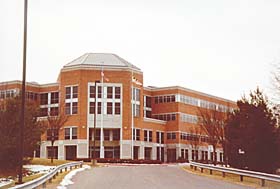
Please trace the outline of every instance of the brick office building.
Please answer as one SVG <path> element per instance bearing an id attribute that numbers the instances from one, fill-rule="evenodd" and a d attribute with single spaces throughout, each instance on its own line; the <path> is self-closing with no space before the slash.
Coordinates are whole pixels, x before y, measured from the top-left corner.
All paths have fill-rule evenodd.
<path id="1" fill-rule="evenodd" d="M 180 158 L 187 159 L 211 159 L 212 148 L 207 144 L 207 136 L 199 137 L 201 141 L 198 147 L 194 148 L 191 141 L 199 139 L 197 134 L 191 132 L 198 124 L 198 108 L 214 109 L 223 112 L 236 107 L 235 102 L 178 86 L 158 88 L 154 87 L 143 87 L 143 73 L 140 69 L 114 54 L 96 53 L 87 53 L 67 64 L 62 68 L 56 83 L 45 84 L 27 83 L 27 98 L 40 102 L 41 118 L 47 117 L 49 111 L 59 113 L 59 107 L 64 107 L 64 113 L 69 115 L 69 119 L 59 131 L 58 139 L 54 144 L 56 158 L 61 159 L 88 158 L 93 155 L 94 125 L 95 108 L 97 110 L 96 119 L 96 157 L 104 158 L 139 159 L 151 159 L 171 162 Z M 21 88 L 21 81 L 0 82 L 0 100 L 18 95 Z M 39 155 L 43 158 L 50 156 L 50 143 L 47 131 L 42 137 Z M 217 149 L 217 160 L 222 161 L 222 149 Z"/>

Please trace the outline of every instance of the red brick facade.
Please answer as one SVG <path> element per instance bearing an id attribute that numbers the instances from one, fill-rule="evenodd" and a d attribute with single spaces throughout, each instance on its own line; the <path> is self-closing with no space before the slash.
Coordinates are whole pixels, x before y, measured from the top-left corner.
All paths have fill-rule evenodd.
<path id="1" fill-rule="evenodd" d="M 96 115 L 97 123 L 98 135 L 96 144 L 98 149 L 96 155 L 101 158 L 146 159 L 159 159 L 163 161 L 174 161 L 179 158 L 188 159 L 193 159 L 193 151 L 190 140 L 182 140 L 182 133 L 191 134 L 191 129 L 197 126 L 196 120 L 198 115 L 198 109 L 203 108 L 202 103 L 216 109 L 221 106 L 221 110 L 236 108 L 235 102 L 177 86 L 161 88 L 151 87 L 143 87 L 143 74 L 141 70 L 115 55 L 107 54 L 87 54 L 81 57 L 89 58 L 82 60 L 87 62 L 75 62 L 62 68 L 57 83 L 41 85 L 36 83 L 27 83 L 26 92 L 34 92 L 30 96 L 39 102 L 41 109 L 44 109 L 43 113 L 57 107 L 69 107 L 70 114 L 68 120 L 63 128 L 59 132 L 59 140 L 55 142 L 56 149 L 55 156 L 60 159 L 86 158 L 92 156 L 93 133 L 93 120 L 94 114 L 90 112 L 90 106 L 95 105 L 95 98 L 91 97 L 90 91 L 94 85 L 94 81 L 102 81 L 102 68 L 104 73 L 103 84 L 98 82 L 98 86 L 103 87 L 101 97 L 96 99 L 101 105 L 101 113 Z M 19 94 L 21 87 L 20 81 L 0 82 L 0 97 L 3 99 Z M 42 135 L 42 143 L 40 153 L 41 158 L 50 156 L 48 149 L 51 143 L 47 139 L 47 134 Z M 211 149 L 206 142 L 201 142 L 198 152 L 198 156 L 203 157 L 202 152 L 207 152 L 210 159 Z M 89 59 L 91 55 L 93 62 L 98 58 L 104 59 L 102 64 L 91 63 Z M 132 101 L 133 101 L 135 112 L 139 111 L 139 115 L 132 117 Z M 55 96 L 54 92 L 58 92 L 59 102 L 55 104 Z M 162 132 L 164 139 L 159 142 L 159 133 L 156 132 Z M 135 130 L 135 138 L 132 137 L 132 126 Z M 135 94 L 135 99 L 132 98 L 132 90 Z M 120 90 L 120 97 L 118 97 L 118 90 Z M 45 104 L 41 101 L 45 97 Z M 222 153 L 221 148 L 217 153 Z M 67 98 L 67 90 L 70 91 Z M 133 88 L 138 88 L 135 92 Z M 113 61 L 112 65 L 109 60 Z M 77 95 L 75 91 L 77 88 Z"/>

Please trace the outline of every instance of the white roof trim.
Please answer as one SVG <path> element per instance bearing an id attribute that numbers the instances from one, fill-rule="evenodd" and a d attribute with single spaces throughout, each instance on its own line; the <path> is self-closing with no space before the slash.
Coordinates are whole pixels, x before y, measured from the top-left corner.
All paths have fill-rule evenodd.
<path id="1" fill-rule="evenodd" d="M 150 118 L 148 118 L 144 117 L 144 121 L 147 122 L 149 122 L 161 124 L 165 124 L 168 122 L 166 121 L 161 120 Z"/>
<path id="2" fill-rule="evenodd" d="M 152 92 L 156 91 L 171 90 L 182 90 L 188 92 L 197 94 L 203 96 L 212 98 L 226 102 L 232 103 L 236 104 L 236 102 L 231 100 L 226 99 L 212 95 L 201 92 L 186 88 L 179 86 L 172 86 L 168 87 L 163 87 L 153 88 L 147 87 L 143 88 L 149 90 L 147 91 L 152 91 Z"/>

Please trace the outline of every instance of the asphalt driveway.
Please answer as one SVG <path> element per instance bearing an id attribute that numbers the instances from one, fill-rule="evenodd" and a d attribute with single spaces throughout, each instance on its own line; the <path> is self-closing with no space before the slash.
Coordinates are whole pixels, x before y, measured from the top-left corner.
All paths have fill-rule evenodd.
<path id="1" fill-rule="evenodd" d="M 196 175 L 187 172 L 183 170 L 180 166 L 158 165 L 146 165 L 124 166 L 115 166 L 101 167 L 92 169 L 81 172 L 74 176 L 72 180 L 75 184 L 67 186 L 67 188 L 74 189 L 92 189 L 90 188 L 99 189 L 236 189 L 251 188 L 249 187 L 243 186 L 209 178 Z"/>

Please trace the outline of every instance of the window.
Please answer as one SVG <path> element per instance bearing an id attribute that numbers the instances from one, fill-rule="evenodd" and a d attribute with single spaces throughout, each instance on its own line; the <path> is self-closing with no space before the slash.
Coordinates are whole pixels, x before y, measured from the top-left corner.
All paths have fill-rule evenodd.
<path id="1" fill-rule="evenodd" d="M 72 139 L 77 139 L 77 128 L 72 128 Z"/>
<path id="2" fill-rule="evenodd" d="M 159 102 L 159 101 L 158 97 L 155 97 L 155 104 L 158 104 Z"/>
<path id="3" fill-rule="evenodd" d="M 120 103 L 115 103 L 115 113 L 116 115 L 120 115 Z"/>
<path id="4" fill-rule="evenodd" d="M 134 117 L 139 117 L 140 115 L 140 105 L 134 104 L 133 105 L 133 113 Z"/>
<path id="5" fill-rule="evenodd" d="M 115 99 L 120 99 L 121 93 L 121 88 L 119 87 L 115 87 Z"/>
<path id="6" fill-rule="evenodd" d="M 71 98 L 71 87 L 66 87 L 66 97 L 64 98 L 69 99 Z"/>
<path id="7" fill-rule="evenodd" d="M 59 112 L 59 108 L 57 107 L 51 107 L 50 110 L 50 115 L 53 116 L 58 116 Z"/>
<path id="8" fill-rule="evenodd" d="M 181 113 L 180 118 L 181 116 L 181 121 L 184 122 L 190 123 L 197 124 L 198 120 L 198 117 L 194 115 Z"/>
<path id="9" fill-rule="evenodd" d="M 27 91 L 26 93 L 26 97 L 28 100 L 32 100 L 36 101 L 37 99 L 38 94 L 33 92 Z M 14 91 L 13 90 L 13 92 L 14 92 Z M 1 98 L 1 97 L 0 96 L 0 98 Z"/>
<path id="10" fill-rule="evenodd" d="M 107 98 L 111 99 L 113 96 L 113 87 L 107 87 Z"/>
<path id="11" fill-rule="evenodd" d="M 152 116 L 151 111 L 146 111 L 146 117 L 148 118 L 152 118 Z"/>
<path id="12" fill-rule="evenodd" d="M 1 91 L 0 94 L 0 98 L 3 98 L 4 100 L 5 96 L 5 91 Z"/>
<path id="13" fill-rule="evenodd" d="M 98 108 L 97 113 L 100 114 L 101 114 L 101 102 L 98 102 Z"/>
<path id="14" fill-rule="evenodd" d="M 72 90 L 73 90 L 72 94 L 72 98 L 78 98 L 78 86 L 73 86 Z"/>
<path id="15" fill-rule="evenodd" d="M 169 95 L 165 96 L 159 96 L 155 97 L 155 104 L 162 103 L 166 103 L 175 102 L 175 95 Z"/>
<path id="16" fill-rule="evenodd" d="M 149 142 L 152 142 L 152 131 L 149 131 Z"/>
<path id="17" fill-rule="evenodd" d="M 156 132 L 156 139 L 157 143 L 164 144 L 164 133 L 162 132 Z"/>
<path id="18" fill-rule="evenodd" d="M 65 128 L 65 140 L 70 140 L 71 136 L 70 138 L 70 128 Z"/>
<path id="19" fill-rule="evenodd" d="M 112 114 L 112 102 L 107 102 L 107 114 Z"/>
<path id="20" fill-rule="evenodd" d="M 176 120 L 176 114 L 161 114 L 157 115 L 153 115 L 154 118 L 157 119 L 165 121 L 171 121 Z"/>
<path id="21" fill-rule="evenodd" d="M 146 97 L 146 107 L 151 107 L 151 97 L 147 96 Z"/>
<path id="22" fill-rule="evenodd" d="M 144 130 L 144 141 L 148 141 L 148 131 L 146 130 Z"/>
<path id="23" fill-rule="evenodd" d="M 71 113 L 71 103 L 66 103 L 65 106 L 65 113 L 66 115 L 70 115 Z"/>
<path id="24" fill-rule="evenodd" d="M 140 129 L 135 129 L 135 140 L 140 140 Z"/>
<path id="25" fill-rule="evenodd" d="M 133 96 L 133 100 L 138 101 L 140 101 L 140 89 L 136 88 L 132 88 L 134 89 Z"/>
<path id="26" fill-rule="evenodd" d="M 156 142 L 159 143 L 160 143 L 160 132 L 156 132 Z"/>
<path id="27" fill-rule="evenodd" d="M 100 86 L 98 86 L 98 98 L 102 98 L 102 87 Z"/>
<path id="28" fill-rule="evenodd" d="M 144 130 L 144 141 L 151 142 L 152 142 L 152 131 Z"/>
<path id="29" fill-rule="evenodd" d="M 120 139 L 120 130 L 118 129 L 114 129 L 113 132 L 113 141 L 119 141 Z"/>
<path id="30" fill-rule="evenodd" d="M 40 116 L 48 116 L 48 108 L 40 108 Z"/>
<path id="31" fill-rule="evenodd" d="M 49 141 L 54 140 L 52 141 L 57 140 L 58 140 L 59 133 L 58 135 L 59 132 L 58 131 L 60 130 L 56 129 L 49 129 L 51 128 L 47 129 L 47 140 Z"/>
<path id="32" fill-rule="evenodd" d="M 95 110 L 95 102 L 90 102 L 89 111 L 90 114 L 94 114 Z"/>
<path id="33" fill-rule="evenodd" d="M 110 130 L 104 130 L 104 139 L 105 141 L 109 141 L 110 139 Z"/>
<path id="34" fill-rule="evenodd" d="M 101 130 L 100 129 L 96 129 L 96 140 L 99 141 L 100 140 Z"/>
<path id="35" fill-rule="evenodd" d="M 40 105 L 47 105 L 48 103 L 48 93 L 44 93 L 40 94 Z"/>
<path id="36" fill-rule="evenodd" d="M 174 132 L 170 132 L 172 133 L 167 133 L 167 138 L 168 140 L 172 140 L 176 139 L 176 133 Z"/>
<path id="37" fill-rule="evenodd" d="M 95 95 L 96 91 L 95 90 L 95 86 L 90 86 L 90 98 L 95 98 Z"/>
<path id="38" fill-rule="evenodd" d="M 73 98 L 71 99 L 78 98 L 78 86 L 68 86 L 70 87 L 66 87 L 66 94 L 65 98 L 68 99 L 70 99 Z M 72 91 L 72 95 L 71 97 L 71 93 Z"/>
<path id="39" fill-rule="evenodd" d="M 51 95 L 51 104 L 55 104 L 59 103 L 59 93 L 57 92 L 52 92 Z"/>
<path id="40" fill-rule="evenodd" d="M 65 128 L 64 131 L 64 136 L 65 140 L 68 140 L 77 139 L 77 127 L 73 127 L 69 128 Z"/>
<path id="41" fill-rule="evenodd" d="M 78 102 L 73 102 L 72 105 L 72 114 L 77 114 L 78 112 Z"/>

